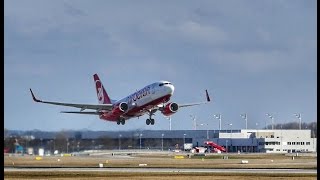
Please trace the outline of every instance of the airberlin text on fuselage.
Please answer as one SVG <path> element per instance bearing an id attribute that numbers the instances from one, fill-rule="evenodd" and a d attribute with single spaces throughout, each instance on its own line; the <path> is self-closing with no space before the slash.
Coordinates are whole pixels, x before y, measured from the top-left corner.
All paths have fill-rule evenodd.
<path id="1" fill-rule="evenodd" d="M 132 104 L 133 100 L 134 102 L 137 101 L 139 99 L 140 99 L 145 96 L 149 94 L 150 94 L 150 86 L 148 86 L 144 88 L 131 95 L 128 97 L 127 96 L 127 100 L 128 104 Z"/>

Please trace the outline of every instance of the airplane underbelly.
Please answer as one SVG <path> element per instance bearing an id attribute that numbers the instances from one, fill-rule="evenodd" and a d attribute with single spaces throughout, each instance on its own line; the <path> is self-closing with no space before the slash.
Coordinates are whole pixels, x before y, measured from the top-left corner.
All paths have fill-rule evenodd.
<path id="1" fill-rule="evenodd" d="M 147 97 L 143 99 L 141 103 L 141 106 L 149 103 L 153 101 L 153 98 L 151 97 Z"/>

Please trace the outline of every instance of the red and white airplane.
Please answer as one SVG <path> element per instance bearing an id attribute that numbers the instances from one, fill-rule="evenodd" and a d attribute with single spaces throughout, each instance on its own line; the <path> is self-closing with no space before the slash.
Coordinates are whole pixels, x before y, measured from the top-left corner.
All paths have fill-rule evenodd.
<path id="1" fill-rule="evenodd" d="M 112 121 L 117 122 L 118 126 L 120 124 L 124 125 L 126 120 L 131 119 L 129 118 L 139 117 L 145 114 L 149 115 L 149 119 L 146 119 L 146 124 L 149 125 L 149 124 L 154 125 L 155 121 L 152 116 L 158 109 L 164 116 L 169 116 L 177 112 L 180 107 L 184 107 L 197 105 L 206 103 L 210 102 L 210 98 L 206 89 L 206 100 L 208 101 L 202 102 L 183 104 L 178 104 L 174 102 L 169 102 L 170 98 L 173 94 L 174 90 L 174 86 L 170 82 L 166 81 L 161 81 L 153 83 L 126 97 L 118 101 L 110 99 L 101 82 L 97 74 L 94 74 L 94 81 L 96 86 L 96 90 L 99 104 L 81 104 L 67 103 L 57 102 L 43 101 L 36 98 L 31 89 L 30 90 L 34 101 L 42 103 L 80 108 L 80 111 L 64 111 L 61 113 L 75 113 L 80 114 L 99 115 L 99 118 L 108 121 Z M 87 109 L 91 109 L 96 111 L 83 111 Z"/>

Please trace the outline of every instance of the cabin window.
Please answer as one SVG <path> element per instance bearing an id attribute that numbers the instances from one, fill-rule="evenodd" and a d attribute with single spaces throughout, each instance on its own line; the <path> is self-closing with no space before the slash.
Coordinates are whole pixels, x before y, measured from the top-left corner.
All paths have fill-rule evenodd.
<path id="1" fill-rule="evenodd" d="M 160 82 L 159 86 L 163 86 L 165 84 L 161 83 Z"/>

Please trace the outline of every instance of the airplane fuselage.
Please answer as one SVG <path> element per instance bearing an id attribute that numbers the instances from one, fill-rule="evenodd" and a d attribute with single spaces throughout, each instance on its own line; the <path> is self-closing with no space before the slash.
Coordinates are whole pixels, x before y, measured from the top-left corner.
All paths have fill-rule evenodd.
<path id="1" fill-rule="evenodd" d="M 148 112 L 148 110 L 152 109 L 154 107 L 164 103 L 168 102 L 174 91 L 174 87 L 170 82 L 166 81 L 162 81 L 154 83 L 153 83 L 135 92 L 128 96 L 113 103 L 116 107 L 117 106 L 121 103 L 125 102 L 128 106 L 128 111 L 121 115 L 121 118 L 128 119 L 141 116 Z M 100 115 L 100 119 L 111 121 L 117 121 L 119 118 L 119 116 L 115 116 L 113 113 L 105 111 L 104 113 Z"/>

